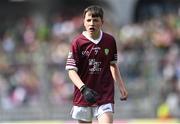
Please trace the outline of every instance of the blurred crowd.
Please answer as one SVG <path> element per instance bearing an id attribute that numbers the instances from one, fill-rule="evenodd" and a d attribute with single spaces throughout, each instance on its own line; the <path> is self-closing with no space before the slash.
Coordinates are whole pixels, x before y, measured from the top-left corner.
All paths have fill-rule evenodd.
<path id="1" fill-rule="evenodd" d="M 178 14 L 170 13 L 168 14 L 162 15 L 158 17 L 143 21 L 140 23 L 135 23 L 127 25 L 123 25 L 120 31 L 120 44 L 121 42 L 120 48 L 122 65 L 120 67 L 127 67 L 123 71 L 127 76 L 127 78 L 133 79 L 141 77 L 146 78 L 146 83 L 150 83 L 154 86 L 149 91 L 151 95 L 155 95 L 158 93 L 154 101 L 157 106 L 155 107 L 157 112 L 156 116 L 160 118 L 169 118 L 173 117 L 180 118 L 180 48 L 180 17 Z"/>
<path id="2" fill-rule="evenodd" d="M 0 35 L 0 99 L 1 109 L 7 110 L 24 106 L 37 106 L 42 103 L 50 102 L 50 104 L 63 104 L 71 100 L 73 87 L 64 70 L 67 54 L 69 50 L 69 45 L 73 37 L 83 30 L 82 23 L 82 17 L 78 15 L 70 18 L 64 18 L 64 16 L 59 15 L 55 15 L 47 20 L 39 16 L 31 17 L 25 17 L 18 20 L 12 27 L 9 27 Z M 135 83 L 141 80 L 148 89 L 148 95 L 153 95 L 156 93 L 155 109 L 158 117 L 180 117 L 180 54 L 179 50 L 180 44 L 180 15 L 169 13 L 171 14 L 164 15 L 137 23 L 126 24 L 119 27 L 116 26 L 107 21 L 105 21 L 104 29 L 113 33 L 116 37 L 119 55 L 119 66 L 124 78 L 127 82 L 128 87 L 131 81 Z M 130 92 L 130 98 L 135 94 Z M 142 84 L 135 87 L 141 88 Z M 146 94 L 140 94 L 145 96 Z"/>
<path id="3" fill-rule="evenodd" d="M 43 95 L 56 104 L 60 104 L 71 98 L 72 91 L 72 87 L 69 82 L 66 78 L 66 74 L 64 69 L 65 65 L 65 61 L 69 48 L 69 44 L 72 38 L 81 28 L 81 17 L 77 16 L 69 19 L 64 18 L 58 15 L 54 15 L 48 23 L 42 16 L 30 17 L 25 17 L 20 19 L 11 27 L 7 28 L 1 37 L 0 42 L 0 55 L 1 59 L 0 64 L 0 77 L 1 107 L 4 109 L 9 109 L 20 106 L 25 105 L 38 105 Z M 41 102 L 46 102 L 42 100 Z"/>

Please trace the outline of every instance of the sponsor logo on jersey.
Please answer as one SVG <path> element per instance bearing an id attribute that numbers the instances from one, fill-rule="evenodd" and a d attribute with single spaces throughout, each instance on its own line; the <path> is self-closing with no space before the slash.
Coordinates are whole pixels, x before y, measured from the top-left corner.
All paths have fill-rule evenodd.
<path id="1" fill-rule="evenodd" d="M 89 59 L 89 66 L 92 68 L 89 68 L 90 73 L 93 74 L 100 72 L 102 69 L 101 67 L 100 69 L 101 62 L 98 62 L 94 59 Z"/>
<path id="2" fill-rule="evenodd" d="M 100 49 L 101 51 L 101 48 L 99 47 L 95 47 L 91 49 L 94 50 L 94 54 L 97 55 Z"/>
<path id="3" fill-rule="evenodd" d="M 82 55 L 85 56 L 89 56 L 90 54 L 90 52 L 86 50 L 84 51 L 82 51 Z"/>

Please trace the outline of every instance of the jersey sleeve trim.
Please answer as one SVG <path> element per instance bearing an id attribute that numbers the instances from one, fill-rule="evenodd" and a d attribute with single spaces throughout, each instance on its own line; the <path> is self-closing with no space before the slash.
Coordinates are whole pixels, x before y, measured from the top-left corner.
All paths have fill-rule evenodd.
<path id="1" fill-rule="evenodd" d="M 68 70 L 73 70 L 78 71 L 78 68 L 77 67 L 68 65 L 68 67 L 67 65 L 65 69 Z"/>
<path id="2" fill-rule="evenodd" d="M 110 64 L 116 64 L 118 62 L 115 60 L 113 61 L 111 61 Z"/>

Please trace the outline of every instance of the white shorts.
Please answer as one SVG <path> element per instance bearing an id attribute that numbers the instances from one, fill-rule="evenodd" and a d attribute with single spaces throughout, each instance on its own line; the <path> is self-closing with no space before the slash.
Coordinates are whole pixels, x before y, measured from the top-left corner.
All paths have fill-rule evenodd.
<path id="1" fill-rule="evenodd" d="M 106 112 L 110 112 L 114 113 L 114 104 L 110 103 L 102 105 L 93 107 L 87 107 L 73 106 L 71 113 L 73 119 L 82 120 L 80 121 L 85 121 L 89 122 L 92 121 L 93 117 L 99 118 L 98 117 Z"/>

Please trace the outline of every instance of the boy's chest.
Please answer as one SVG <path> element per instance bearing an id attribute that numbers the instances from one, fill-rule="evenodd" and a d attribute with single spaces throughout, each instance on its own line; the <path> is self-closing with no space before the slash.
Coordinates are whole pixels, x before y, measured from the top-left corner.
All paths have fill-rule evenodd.
<path id="1" fill-rule="evenodd" d="M 108 57 L 110 54 L 110 46 L 103 44 L 85 44 L 81 46 L 79 54 L 80 54 L 81 58 L 92 58 L 103 59 L 108 58 Z"/>

